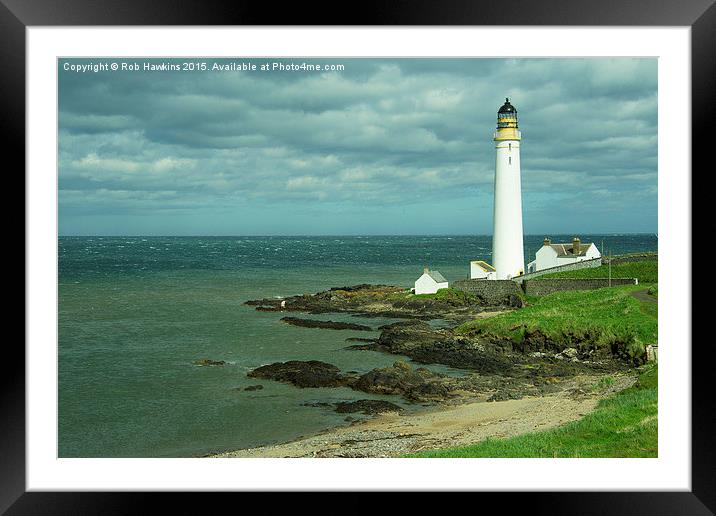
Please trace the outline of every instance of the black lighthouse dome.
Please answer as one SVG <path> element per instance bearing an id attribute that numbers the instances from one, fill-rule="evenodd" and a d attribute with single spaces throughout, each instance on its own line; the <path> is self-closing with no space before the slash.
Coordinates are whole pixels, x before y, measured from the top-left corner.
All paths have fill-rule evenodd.
<path id="1" fill-rule="evenodd" d="M 499 111 L 497 112 L 500 114 L 510 114 L 517 113 L 517 111 L 515 107 L 509 102 L 509 98 L 506 98 L 504 105 L 500 107 Z"/>

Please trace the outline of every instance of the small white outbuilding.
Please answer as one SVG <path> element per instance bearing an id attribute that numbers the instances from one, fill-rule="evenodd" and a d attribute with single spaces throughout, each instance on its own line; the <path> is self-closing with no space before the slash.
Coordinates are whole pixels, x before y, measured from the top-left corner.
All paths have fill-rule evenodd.
<path id="1" fill-rule="evenodd" d="M 492 280 L 496 279 L 496 272 L 495 268 L 484 261 L 479 260 L 475 260 L 470 262 L 470 279 L 483 279 Z"/>
<path id="2" fill-rule="evenodd" d="M 601 257 L 599 250 L 594 243 L 590 242 L 584 243 L 576 236 L 571 243 L 552 243 L 549 238 L 545 238 L 543 245 L 536 253 L 536 259 L 528 264 L 528 272 L 534 272 L 554 267 Z"/>
<path id="3" fill-rule="evenodd" d="M 432 271 L 427 267 L 425 267 L 424 272 L 415 282 L 415 294 L 433 294 L 441 289 L 448 288 L 448 281 L 437 271 Z"/>

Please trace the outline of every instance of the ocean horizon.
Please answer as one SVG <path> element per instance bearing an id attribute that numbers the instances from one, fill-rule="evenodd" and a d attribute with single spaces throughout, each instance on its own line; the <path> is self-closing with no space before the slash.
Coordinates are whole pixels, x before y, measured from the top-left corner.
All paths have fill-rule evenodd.
<path id="1" fill-rule="evenodd" d="M 348 233 L 326 234 L 280 234 L 275 234 L 59 234 L 58 238 L 73 237 L 152 237 L 156 238 L 165 237 L 177 237 L 196 238 L 205 237 L 210 238 L 214 237 L 218 238 L 222 237 L 229 238 L 258 237 L 337 237 L 413 237 L 418 236 L 441 237 L 492 237 L 491 233 L 404 233 L 396 234 L 388 233 L 384 234 L 376 233 L 358 233 L 352 234 Z M 617 236 L 632 235 L 657 235 L 659 232 L 626 232 L 604 233 L 566 233 L 562 232 L 556 235 L 557 237 L 568 235 L 576 236 L 585 235 Z M 523 238 L 536 237 L 553 236 L 553 234 L 537 233 L 525 233 Z"/>

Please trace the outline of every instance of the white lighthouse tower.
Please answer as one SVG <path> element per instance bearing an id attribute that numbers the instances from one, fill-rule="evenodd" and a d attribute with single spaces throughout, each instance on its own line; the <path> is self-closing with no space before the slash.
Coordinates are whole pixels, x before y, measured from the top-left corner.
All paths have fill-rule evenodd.
<path id="1" fill-rule="evenodd" d="M 494 224 L 492 258 L 496 273 L 496 279 L 511 279 L 524 273 L 523 231 L 521 193 L 520 148 L 521 133 L 518 129 L 517 109 L 507 100 L 498 112 L 497 129 L 494 135 L 496 150 L 496 167 L 495 174 L 493 224 Z"/>

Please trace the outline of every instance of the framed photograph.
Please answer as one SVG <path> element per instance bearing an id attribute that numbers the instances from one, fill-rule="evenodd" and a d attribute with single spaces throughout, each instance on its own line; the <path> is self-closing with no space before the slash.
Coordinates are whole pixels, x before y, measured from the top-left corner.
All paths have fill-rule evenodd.
<path id="1" fill-rule="evenodd" d="M 226 9 L 188 1 L 180 12 L 167 3 L 105 3 L 4 2 L 0 8 L 4 61 L 2 97 L 7 149 L 24 163 L 26 192 L 26 347 L 5 379 L 1 508 L 11 514 L 84 511 L 125 513 L 148 496 L 137 491 L 530 491 L 517 502 L 541 513 L 627 513 L 637 504 L 650 514 L 708 514 L 714 509 L 713 418 L 706 414 L 706 351 L 691 345 L 691 172 L 707 150 L 705 127 L 713 110 L 715 7 L 706 0 L 677 5 L 553 2 L 505 7 L 456 1 L 438 5 L 365 5 L 347 27 L 316 5 L 269 13 L 249 3 Z"/>

